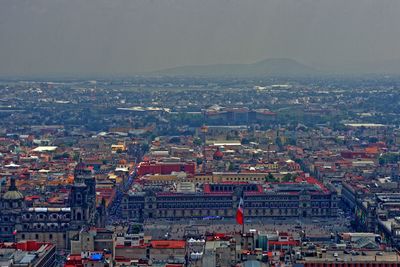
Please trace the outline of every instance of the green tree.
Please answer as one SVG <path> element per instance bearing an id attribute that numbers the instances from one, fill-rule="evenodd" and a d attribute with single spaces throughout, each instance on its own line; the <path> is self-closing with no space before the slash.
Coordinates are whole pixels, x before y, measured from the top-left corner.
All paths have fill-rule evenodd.
<path id="1" fill-rule="evenodd" d="M 197 158 L 196 161 L 197 165 L 198 165 L 202 164 L 203 160 L 202 158 Z"/>
<path id="2" fill-rule="evenodd" d="M 269 174 L 265 177 L 265 181 L 268 182 L 277 182 L 277 180 L 271 173 L 267 173 Z"/>
<path id="3" fill-rule="evenodd" d="M 289 182 L 293 181 L 293 177 L 294 178 L 290 173 L 287 173 L 287 175 L 286 173 L 282 179 L 283 182 Z"/>
<path id="4" fill-rule="evenodd" d="M 229 170 L 230 171 L 234 171 L 235 167 L 236 166 L 232 163 L 229 163 L 228 171 Z"/>
<path id="5" fill-rule="evenodd" d="M 196 138 L 193 140 L 193 144 L 197 146 L 201 146 L 202 144 L 202 140 L 200 138 Z"/>

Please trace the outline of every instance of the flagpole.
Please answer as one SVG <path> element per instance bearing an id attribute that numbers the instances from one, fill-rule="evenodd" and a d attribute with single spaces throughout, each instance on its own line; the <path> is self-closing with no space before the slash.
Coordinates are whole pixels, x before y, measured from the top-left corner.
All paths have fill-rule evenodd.
<path id="1" fill-rule="evenodd" d="M 242 189 L 241 198 L 242 202 L 243 218 L 242 230 L 241 241 L 242 245 L 241 248 L 243 252 L 244 247 L 246 247 L 245 244 L 245 213 L 244 208 L 245 210 L 244 199 L 244 188 Z M 244 257 L 242 252 L 241 256 L 241 259 L 244 260 Z"/>
<path id="2" fill-rule="evenodd" d="M 243 200 L 243 218 L 242 231 L 243 237 L 245 233 L 245 215 L 244 217 L 245 212 L 244 209 L 245 211 L 244 198 L 244 188 L 242 191 L 242 196 L 241 196 Z"/>

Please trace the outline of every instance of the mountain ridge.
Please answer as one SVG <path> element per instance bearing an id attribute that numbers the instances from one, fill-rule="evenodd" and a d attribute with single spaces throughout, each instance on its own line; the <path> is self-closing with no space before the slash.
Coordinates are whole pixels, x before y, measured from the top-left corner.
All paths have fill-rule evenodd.
<path id="1" fill-rule="evenodd" d="M 311 67 L 292 59 L 286 58 L 270 58 L 253 63 L 247 64 L 221 64 L 199 65 L 190 65 L 168 68 L 152 72 L 150 73 L 153 74 L 172 76 L 305 76 L 314 75 L 320 73 L 319 71 Z"/>

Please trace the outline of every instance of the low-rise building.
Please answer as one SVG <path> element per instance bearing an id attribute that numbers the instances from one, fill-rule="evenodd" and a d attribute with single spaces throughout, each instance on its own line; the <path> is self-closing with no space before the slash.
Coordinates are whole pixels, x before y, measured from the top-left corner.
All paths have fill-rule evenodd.
<path id="1" fill-rule="evenodd" d="M 56 246 L 50 243 L 33 241 L 22 241 L 24 242 L 12 243 L 0 243 L 0 266 L 5 267 L 10 267 L 14 266 L 23 267 L 50 267 L 55 265 L 56 261 Z"/>

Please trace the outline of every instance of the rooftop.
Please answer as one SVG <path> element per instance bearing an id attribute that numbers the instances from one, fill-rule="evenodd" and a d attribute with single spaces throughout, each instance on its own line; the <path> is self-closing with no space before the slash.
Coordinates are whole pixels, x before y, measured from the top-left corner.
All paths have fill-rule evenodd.
<path id="1" fill-rule="evenodd" d="M 305 258 L 299 262 L 362 262 L 362 263 L 379 261 L 380 262 L 398 262 L 400 259 L 399 254 L 395 252 L 384 252 L 377 250 L 361 251 L 357 253 L 360 255 L 347 254 L 342 250 L 329 250 L 325 253 L 322 253 L 322 257 L 320 258 L 316 256 L 310 257 L 303 257 Z"/>
<path id="2" fill-rule="evenodd" d="M 153 248 L 162 249 L 184 249 L 185 247 L 186 242 L 183 240 L 152 240 L 154 241 L 150 241 L 150 243 Z"/>
<path id="3" fill-rule="evenodd" d="M 57 148 L 57 146 L 39 146 L 35 148 L 31 151 L 34 152 L 51 152 L 56 150 Z"/>
<path id="4" fill-rule="evenodd" d="M 54 245 L 49 243 L 32 241 L 25 241 L 17 243 L 0 243 L 0 265 L 6 264 L 8 266 L 7 262 L 11 260 L 13 261 L 15 265 L 22 266 L 34 266 L 36 262 L 46 255 L 50 249 L 54 248 Z"/>

